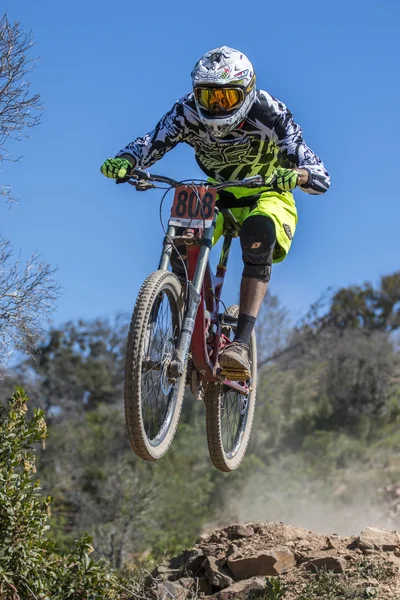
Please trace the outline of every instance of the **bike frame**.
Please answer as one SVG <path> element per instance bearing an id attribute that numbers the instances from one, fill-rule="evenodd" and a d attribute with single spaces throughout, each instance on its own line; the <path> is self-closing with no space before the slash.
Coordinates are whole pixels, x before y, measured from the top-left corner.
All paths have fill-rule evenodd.
<path id="1" fill-rule="evenodd" d="M 163 244 L 163 248 L 159 264 L 159 270 L 168 270 L 175 240 L 183 241 L 187 244 L 188 268 L 188 284 L 182 325 L 174 358 L 169 365 L 168 372 L 171 381 L 183 376 L 185 364 L 191 349 L 193 363 L 201 382 L 219 382 L 247 397 L 249 390 L 249 385 L 225 379 L 218 364 L 218 356 L 221 349 L 231 341 L 220 332 L 222 324 L 219 309 L 222 290 L 232 238 L 236 237 L 238 223 L 228 209 L 223 209 L 225 224 L 227 215 L 231 223 L 224 233 L 224 240 L 219 263 L 214 276 L 209 265 L 209 257 L 219 209 L 215 207 L 212 224 L 201 232 L 197 228 L 196 235 L 185 238 L 176 235 L 176 227 L 170 224 Z M 167 184 L 172 189 L 184 184 L 168 177 L 151 174 L 141 169 L 134 168 L 129 176 L 117 180 L 117 184 L 127 182 L 142 191 L 155 187 L 154 182 Z M 273 187 L 272 182 L 266 186 L 265 181 L 259 174 L 239 180 L 216 185 L 215 192 L 233 186 L 252 188 Z M 207 341 L 207 336 L 211 327 L 215 327 L 214 342 L 209 352 Z M 224 324 L 231 325 L 236 319 L 227 317 Z M 242 206 L 251 206 L 246 202 Z M 240 206 L 238 202 L 234 206 Z"/>
<path id="2" fill-rule="evenodd" d="M 177 377 L 183 375 L 183 366 L 191 349 L 194 367 L 199 375 L 200 381 L 221 382 L 228 387 L 245 395 L 249 392 L 248 386 L 235 381 L 225 379 L 221 374 L 218 362 L 219 351 L 230 341 L 221 332 L 220 302 L 231 244 L 234 234 L 229 232 L 225 233 L 223 244 L 215 276 L 209 264 L 209 255 L 211 250 L 214 231 L 219 211 L 216 207 L 212 225 L 203 231 L 198 230 L 193 238 L 185 238 L 181 236 L 176 236 L 176 227 L 170 225 L 165 239 L 158 269 L 168 270 L 174 241 L 182 241 L 186 242 L 187 256 L 188 285 L 184 316 L 176 351 L 176 359 L 171 364 L 171 377 Z M 208 350 L 207 336 L 212 327 L 215 327 L 214 341 L 211 352 Z"/>

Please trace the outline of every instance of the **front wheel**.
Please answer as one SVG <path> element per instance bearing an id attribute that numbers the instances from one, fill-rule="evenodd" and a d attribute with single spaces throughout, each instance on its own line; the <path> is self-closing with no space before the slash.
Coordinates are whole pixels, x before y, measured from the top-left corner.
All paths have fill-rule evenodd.
<path id="1" fill-rule="evenodd" d="M 182 376 L 175 380 L 169 376 L 169 366 L 173 358 L 181 330 L 182 318 L 181 285 L 177 277 L 171 272 L 161 270 L 153 273 L 146 279 L 139 293 L 132 317 L 127 346 L 125 377 L 125 412 L 128 434 L 132 448 L 139 457 L 151 461 L 161 458 L 169 449 L 177 428 L 182 407 L 186 376 L 186 365 Z"/>
<path id="2" fill-rule="evenodd" d="M 249 393 L 245 396 L 221 383 L 208 382 L 204 384 L 204 398 L 206 406 L 206 417 L 207 437 L 210 456 L 215 467 L 221 471 L 227 472 L 232 471 L 238 467 L 244 457 L 250 437 L 254 415 L 256 396 L 257 360 L 256 339 L 254 331 L 250 339 L 249 354 L 251 365 L 251 378 L 246 382 L 249 388 Z M 223 327 L 222 332 L 228 337 L 233 338 L 235 324 L 230 327 Z M 227 315 L 237 317 L 240 308 L 236 305 L 227 309 Z"/>

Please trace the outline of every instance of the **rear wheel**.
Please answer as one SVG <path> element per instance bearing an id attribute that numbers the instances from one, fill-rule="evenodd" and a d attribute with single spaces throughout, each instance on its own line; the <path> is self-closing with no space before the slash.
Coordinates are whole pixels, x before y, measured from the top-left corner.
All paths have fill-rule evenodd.
<path id="1" fill-rule="evenodd" d="M 182 318 L 181 284 L 175 275 L 167 271 L 158 271 L 151 274 L 144 283 L 139 293 L 133 314 L 128 338 L 125 375 L 125 410 L 127 429 L 131 445 L 136 454 L 146 460 L 157 460 L 165 454 L 172 443 L 178 424 L 182 406 L 186 377 L 186 365 L 182 376 L 175 380 L 169 378 L 169 366 L 174 355 L 181 328 Z"/>
<path id="2" fill-rule="evenodd" d="M 257 357 L 255 332 L 253 332 L 250 342 L 251 377 L 247 382 L 249 393 L 245 396 L 220 383 L 214 383 L 208 382 L 204 384 L 204 398 L 206 406 L 206 417 L 207 437 L 210 456 L 215 467 L 222 471 L 228 472 L 237 468 L 244 457 L 250 437 L 254 415 L 256 396 Z M 231 326 L 223 327 L 222 332 L 233 340 L 235 325 Z M 227 309 L 227 315 L 237 317 L 240 308 L 236 305 Z"/>

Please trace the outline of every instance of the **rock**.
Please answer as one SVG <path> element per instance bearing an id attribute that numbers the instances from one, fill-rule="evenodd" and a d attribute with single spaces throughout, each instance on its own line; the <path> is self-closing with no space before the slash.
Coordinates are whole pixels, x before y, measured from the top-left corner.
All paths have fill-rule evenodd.
<path id="1" fill-rule="evenodd" d="M 192 553 L 186 549 L 183 553 L 176 557 L 174 557 L 169 561 L 168 565 L 170 569 L 178 569 L 188 560 Z"/>
<path id="2" fill-rule="evenodd" d="M 233 559 L 239 556 L 241 554 L 237 545 L 233 543 L 231 543 L 228 548 L 227 552 L 226 553 L 226 558 L 229 559 L 229 558 Z"/>
<path id="3" fill-rule="evenodd" d="M 241 538 L 245 538 L 250 537 L 254 535 L 254 531 L 250 526 L 240 525 L 236 528 L 236 533 L 237 537 Z"/>
<path id="4" fill-rule="evenodd" d="M 263 534 L 263 525 L 261 524 L 254 524 L 252 527 L 254 531 L 254 533 L 259 534 Z"/>
<path id="5" fill-rule="evenodd" d="M 240 538 L 245 538 L 250 537 L 254 535 L 254 530 L 251 526 L 247 525 L 233 525 L 228 528 L 228 536 L 230 540 Z"/>
<path id="6" fill-rule="evenodd" d="M 187 600 L 190 596 L 189 590 L 183 587 L 177 582 L 164 581 L 166 582 L 158 584 L 155 593 L 158 600 Z"/>
<path id="7" fill-rule="evenodd" d="M 186 578 L 188 577 L 179 579 L 177 583 L 179 583 L 183 587 L 189 590 L 197 597 L 198 593 L 202 593 L 209 596 L 212 592 L 211 584 L 206 577 Z"/>
<path id="8" fill-rule="evenodd" d="M 179 573 L 179 569 L 171 569 L 167 563 L 164 563 L 155 568 L 148 579 L 152 580 L 157 579 L 167 580 L 172 579 L 170 580 L 176 579 Z"/>
<path id="9" fill-rule="evenodd" d="M 196 540 L 195 544 L 201 544 L 209 540 L 210 536 L 209 535 L 204 533 L 205 534 L 200 534 Z"/>
<path id="10" fill-rule="evenodd" d="M 199 575 L 202 565 L 206 558 L 205 554 L 199 549 L 195 549 L 195 550 L 191 552 L 186 562 L 183 566 L 183 570 L 188 573 L 194 576 Z"/>
<path id="11" fill-rule="evenodd" d="M 217 598 L 220 600 L 238 600 L 246 598 L 251 590 L 264 590 L 266 587 L 266 581 L 258 577 L 254 577 L 249 579 L 234 583 L 234 584 L 218 593 Z"/>
<path id="12" fill-rule="evenodd" d="M 364 554 L 360 551 L 356 552 L 358 553 L 350 554 L 346 554 L 342 556 L 346 561 L 354 561 L 355 558 L 359 559 L 358 558 L 357 554 L 363 555 L 361 554 Z"/>
<path id="13" fill-rule="evenodd" d="M 296 563 L 296 564 L 300 564 L 308 560 L 309 558 L 310 557 L 301 552 L 295 551 L 294 552 L 294 556 Z"/>
<path id="14" fill-rule="evenodd" d="M 398 532 L 371 527 L 363 530 L 360 534 L 358 543 L 361 550 L 376 549 L 386 551 L 394 551 L 400 549 L 400 537 Z"/>
<path id="15" fill-rule="evenodd" d="M 227 572 L 220 564 L 219 560 L 212 556 L 208 556 L 204 564 L 205 572 L 208 581 L 213 585 L 221 588 L 225 588 L 233 584 L 233 579 L 229 576 Z"/>
<path id="16" fill-rule="evenodd" d="M 175 572 L 179 569 L 172 569 L 168 564 L 164 563 L 160 565 L 157 568 L 158 573 L 163 574 L 171 572 Z"/>
<path id="17" fill-rule="evenodd" d="M 282 586 L 290 586 L 290 592 L 283 597 L 297 598 L 305 590 L 308 583 L 315 581 L 315 573 L 327 571 L 343 585 L 343 594 L 336 600 L 342 600 L 347 585 L 359 597 L 383 600 L 400 600 L 400 532 L 369 528 L 354 536 L 339 537 L 335 534 L 310 533 L 306 530 L 273 523 L 249 524 L 243 525 L 236 524 L 217 531 L 204 543 L 182 553 L 170 560 L 163 562 L 153 574 L 157 579 L 150 578 L 150 582 L 142 597 L 151 600 L 243 600 L 251 598 L 265 598 L 273 593 L 273 585 L 269 583 L 268 577 L 280 578 Z M 329 596 L 328 589 L 320 597 Z"/>
<path id="18" fill-rule="evenodd" d="M 326 548 L 329 549 L 338 549 L 340 546 L 340 537 L 334 534 L 326 538 Z"/>
<path id="19" fill-rule="evenodd" d="M 328 555 L 310 560 L 305 564 L 305 568 L 309 570 L 313 570 L 322 569 L 336 573 L 343 573 L 347 565 L 347 563 L 345 559 Z"/>
<path id="20" fill-rule="evenodd" d="M 256 576 L 274 576 L 282 574 L 296 565 L 294 554 L 285 547 L 278 548 L 257 552 L 250 557 L 244 558 L 228 559 L 228 566 L 235 580 L 238 581 Z"/>
<path id="21" fill-rule="evenodd" d="M 183 577 L 176 581 L 181 585 L 181 586 L 186 588 L 187 589 L 192 589 L 195 587 L 197 578 Z"/>
<path id="22" fill-rule="evenodd" d="M 400 573 L 400 557 L 396 556 L 396 554 L 394 553 L 392 553 L 387 556 L 387 560 L 392 564 L 398 568 L 398 569 Z"/>

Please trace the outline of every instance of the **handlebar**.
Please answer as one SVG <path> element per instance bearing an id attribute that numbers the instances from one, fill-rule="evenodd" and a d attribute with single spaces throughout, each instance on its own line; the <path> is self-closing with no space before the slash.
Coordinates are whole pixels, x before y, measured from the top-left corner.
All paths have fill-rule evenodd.
<path id="1" fill-rule="evenodd" d="M 127 182 L 141 190 L 149 189 L 152 187 L 156 187 L 151 183 L 164 183 L 172 187 L 176 187 L 184 183 L 165 176 L 156 175 L 138 168 L 134 168 L 129 176 L 116 180 L 116 183 L 123 183 Z M 266 186 L 265 181 L 259 174 L 235 181 L 229 181 L 221 183 L 212 183 L 211 186 L 218 190 L 222 190 L 229 187 L 241 187 L 256 188 Z M 203 184 L 210 185 L 209 181 L 204 181 Z"/>

